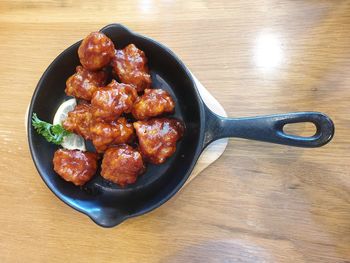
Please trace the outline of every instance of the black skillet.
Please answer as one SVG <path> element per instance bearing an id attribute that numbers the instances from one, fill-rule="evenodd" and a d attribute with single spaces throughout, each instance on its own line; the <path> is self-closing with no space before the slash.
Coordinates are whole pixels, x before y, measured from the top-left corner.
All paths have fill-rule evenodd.
<path id="1" fill-rule="evenodd" d="M 153 40 L 132 32 L 124 26 L 117 24 L 111 24 L 100 30 L 111 38 L 118 48 L 122 48 L 128 44 L 133 43 L 145 52 L 148 58 L 154 87 L 165 89 L 171 93 L 176 102 L 175 117 L 183 120 L 186 126 L 186 131 L 182 140 L 178 143 L 176 153 L 162 165 L 157 166 L 149 165 L 146 173 L 138 179 L 136 183 L 125 188 L 121 188 L 104 180 L 98 173 L 88 184 L 80 188 L 66 182 L 54 173 L 53 169 L 52 160 L 54 152 L 58 147 L 45 141 L 41 136 L 36 133 L 31 124 L 31 117 L 33 112 L 37 113 L 39 117 L 47 121 L 51 122 L 58 107 L 64 100 L 68 99 L 64 92 L 66 78 L 73 74 L 79 62 L 77 51 L 81 41 L 76 43 L 65 50 L 55 59 L 44 73 L 39 82 L 33 95 L 28 114 L 28 139 L 33 160 L 40 175 L 49 188 L 63 201 L 75 209 L 87 215 L 100 226 L 107 227 L 112 227 L 129 218 L 147 213 L 163 204 L 177 192 L 186 181 L 204 148 L 212 142 L 223 137 L 236 137 L 302 147 L 318 147 L 327 143 L 332 139 L 334 132 L 334 125 L 330 118 L 319 112 L 302 112 L 247 118 L 225 118 L 212 113 L 203 102 L 199 94 L 191 75 L 183 63 L 168 48 Z M 302 137 L 290 135 L 283 132 L 283 126 L 287 123 L 309 122 L 314 123 L 317 129 L 315 135 L 308 137 Z"/>

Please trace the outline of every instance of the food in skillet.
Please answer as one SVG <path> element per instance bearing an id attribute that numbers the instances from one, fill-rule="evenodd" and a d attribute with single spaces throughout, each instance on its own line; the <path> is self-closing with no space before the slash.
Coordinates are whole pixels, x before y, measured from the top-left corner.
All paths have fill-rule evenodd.
<path id="1" fill-rule="evenodd" d="M 70 76 L 66 82 L 66 87 L 65 91 L 68 96 L 73 96 L 79 99 L 83 99 L 89 101 L 91 100 L 93 94 L 97 88 L 105 85 L 108 76 L 107 72 L 103 71 L 90 71 L 81 66 L 76 66 L 76 73 Z"/>
<path id="2" fill-rule="evenodd" d="M 76 185 L 79 186 L 84 184 L 92 178 L 96 172 L 97 168 L 97 162 L 98 154 L 89 152 L 84 152 L 77 150 L 72 150 L 60 149 L 55 152 L 53 160 L 54 169 L 56 173 L 60 175 L 64 180 L 71 182 Z"/>
<path id="3" fill-rule="evenodd" d="M 32 118 L 32 125 L 37 132 L 38 133 L 44 137 L 48 142 L 59 145 L 61 144 L 66 136 L 70 134 L 70 132 L 64 129 L 61 125 L 57 124 L 54 125 L 41 120 L 37 117 L 36 113 L 33 113 Z"/>
<path id="4" fill-rule="evenodd" d="M 65 180 L 79 186 L 83 185 L 93 178 L 98 168 L 98 159 L 102 156 L 101 176 L 105 179 L 123 187 L 136 182 L 137 178 L 146 171 L 146 162 L 154 164 L 164 163 L 176 150 L 176 144 L 183 136 L 185 128 L 182 122 L 174 118 L 167 118 L 163 116 L 174 113 L 175 103 L 170 94 L 165 90 L 151 88 L 151 77 L 149 73 L 146 54 L 132 43 L 123 49 L 115 50 L 113 42 L 101 32 L 93 32 L 83 40 L 78 50 L 78 54 L 82 65 L 76 66 L 76 71 L 66 82 L 65 91 L 67 95 L 75 97 L 78 101 L 78 105 L 69 103 L 66 114 L 59 118 L 60 124 L 53 125 L 40 120 L 33 114 L 33 127 L 50 142 L 61 144 L 66 135 L 82 137 L 86 140 L 91 140 L 97 153 L 78 150 L 59 149 L 54 153 L 53 163 L 55 172 Z M 112 67 L 121 84 L 114 79 L 106 86 L 106 80 L 112 76 L 108 76 L 108 67 Z"/>
<path id="5" fill-rule="evenodd" d="M 93 71 L 99 70 L 108 65 L 111 61 L 114 56 L 115 52 L 115 48 L 113 43 L 111 39 L 110 39 L 102 33 L 98 32 L 92 32 L 84 39 L 79 47 L 78 51 L 78 55 L 80 60 L 80 62 L 85 69 Z"/>
<path id="6" fill-rule="evenodd" d="M 113 59 L 112 64 L 114 71 L 123 83 L 133 84 L 136 88 L 138 92 L 142 92 L 145 88 L 150 88 L 151 82 L 151 76 L 150 76 L 147 64 L 147 59 L 144 52 L 136 47 L 133 43 L 124 48 L 120 50 L 116 50 L 115 56 Z"/>
<path id="7" fill-rule="evenodd" d="M 145 171 L 145 167 L 143 159 L 139 151 L 135 150 L 130 146 L 125 144 L 109 148 L 104 154 L 101 167 L 101 176 L 106 179 L 122 186 L 134 183 L 139 175 Z"/>
<path id="8" fill-rule="evenodd" d="M 123 113 L 127 113 L 131 112 L 134 103 L 137 97 L 137 93 L 135 87 L 131 85 L 127 84 L 119 83 L 114 80 L 106 86 L 96 90 L 96 91 L 93 95 L 91 102 L 92 108 L 92 114 L 95 119 L 101 119 L 107 121 L 112 121 L 116 119 Z"/>
<path id="9" fill-rule="evenodd" d="M 176 142 L 183 136 L 184 130 L 184 126 L 182 122 L 178 120 L 174 119 L 166 118 L 156 118 L 145 121 L 138 121 L 133 124 L 135 128 L 139 141 L 139 146 L 143 156 L 148 162 L 155 164 L 161 164 L 175 152 L 176 148 Z"/>
<path id="10" fill-rule="evenodd" d="M 116 120 L 109 122 L 100 121 L 96 120 L 92 121 L 90 128 L 92 142 L 98 152 L 103 153 L 108 147 L 108 146 L 121 144 L 133 142 L 132 141 L 135 137 L 133 126 L 131 123 L 127 123 L 127 120 L 123 117 L 121 117 Z"/>
<path id="11" fill-rule="evenodd" d="M 170 95 L 167 91 L 160 89 L 145 89 L 143 95 L 137 99 L 133 106 L 132 113 L 135 119 L 140 120 L 144 120 L 153 117 L 161 115 L 165 113 L 172 113 L 175 107 L 175 103 Z"/>
<path id="12" fill-rule="evenodd" d="M 70 132 L 71 132 L 75 133 L 81 136 L 85 139 L 87 140 L 91 139 L 90 130 L 90 125 L 92 117 L 91 112 L 91 106 L 88 104 L 78 104 L 74 109 L 68 113 L 68 116 L 62 123 L 63 128 Z"/>

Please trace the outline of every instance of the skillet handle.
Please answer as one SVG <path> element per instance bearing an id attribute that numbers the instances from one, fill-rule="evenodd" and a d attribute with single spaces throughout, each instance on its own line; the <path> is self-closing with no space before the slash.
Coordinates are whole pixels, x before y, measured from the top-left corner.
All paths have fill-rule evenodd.
<path id="1" fill-rule="evenodd" d="M 212 142 L 220 138 L 233 137 L 255 140 L 300 147 L 319 147 L 328 143 L 332 138 L 334 134 L 334 125 L 331 119 L 325 114 L 317 112 L 298 112 L 282 114 L 243 118 L 226 118 L 215 114 L 206 107 L 206 127 L 204 148 L 205 147 Z M 284 125 L 294 123 L 301 123 L 303 122 L 312 122 L 316 127 L 316 132 L 313 136 L 307 137 L 297 136 L 284 133 L 283 128 Z"/>

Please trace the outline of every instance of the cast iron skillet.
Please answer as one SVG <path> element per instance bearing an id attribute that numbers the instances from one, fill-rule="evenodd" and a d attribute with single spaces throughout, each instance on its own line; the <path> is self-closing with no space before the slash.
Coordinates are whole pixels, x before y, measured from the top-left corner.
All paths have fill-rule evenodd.
<path id="1" fill-rule="evenodd" d="M 111 38 L 118 48 L 122 48 L 128 44 L 133 43 L 145 52 L 148 58 L 154 87 L 165 89 L 171 93 L 176 102 L 175 117 L 182 119 L 186 126 L 186 131 L 182 140 L 178 143 L 176 153 L 162 165 L 157 166 L 149 165 L 146 173 L 138 179 L 136 183 L 125 188 L 121 188 L 104 180 L 98 173 L 88 184 L 80 188 L 66 182 L 54 173 L 53 169 L 52 160 L 54 152 L 58 147 L 45 141 L 41 136 L 36 133 L 31 124 L 31 117 L 33 112 L 37 113 L 39 117 L 51 123 L 59 105 L 68 98 L 64 92 L 66 78 L 73 74 L 79 62 L 77 51 L 81 41 L 76 43 L 65 50 L 55 59 L 44 73 L 39 82 L 33 95 L 28 114 L 28 139 L 33 160 L 40 175 L 49 188 L 64 202 L 75 209 L 87 215 L 100 226 L 107 227 L 113 227 L 126 219 L 146 213 L 162 205 L 178 191 L 188 178 L 198 158 L 205 147 L 212 142 L 223 137 L 237 137 L 301 147 L 318 147 L 327 143 L 332 139 L 334 132 L 333 122 L 326 115 L 316 112 L 302 112 L 247 118 L 225 118 L 212 113 L 203 102 L 189 72 L 182 62 L 168 48 L 153 40 L 132 32 L 120 24 L 111 24 L 100 30 Z M 286 123 L 313 122 L 317 128 L 316 134 L 310 137 L 302 137 L 285 134 L 282 129 Z"/>

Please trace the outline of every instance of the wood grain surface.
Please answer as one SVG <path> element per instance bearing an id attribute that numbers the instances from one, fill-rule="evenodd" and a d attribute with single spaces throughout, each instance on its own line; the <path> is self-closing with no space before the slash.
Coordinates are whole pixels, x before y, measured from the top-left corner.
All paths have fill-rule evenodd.
<path id="1" fill-rule="evenodd" d="M 350 262 L 350 2 L 346 0 L 306 0 L 288 1 L 272 0 L 178 1 L 168 0 L 96 1 L 64 0 L 58 1 L 0 0 L 0 154 L 0 262 Z M 302 149 L 231 138 L 223 156 L 198 176 L 182 191 L 163 206 L 149 214 L 127 221 L 115 228 L 104 229 L 94 224 L 90 219 L 67 206 L 54 196 L 40 178 L 30 157 L 24 125 L 25 112 L 39 78 L 48 65 L 61 51 L 87 34 L 113 22 L 122 23 L 136 31 L 154 38 L 170 47 L 223 106 L 229 116 L 246 116 L 309 110 L 321 111 L 330 115 L 336 124 L 336 133 L 332 143 L 317 149 Z M 312 126 L 298 125 L 299 133 L 309 134 Z"/>

